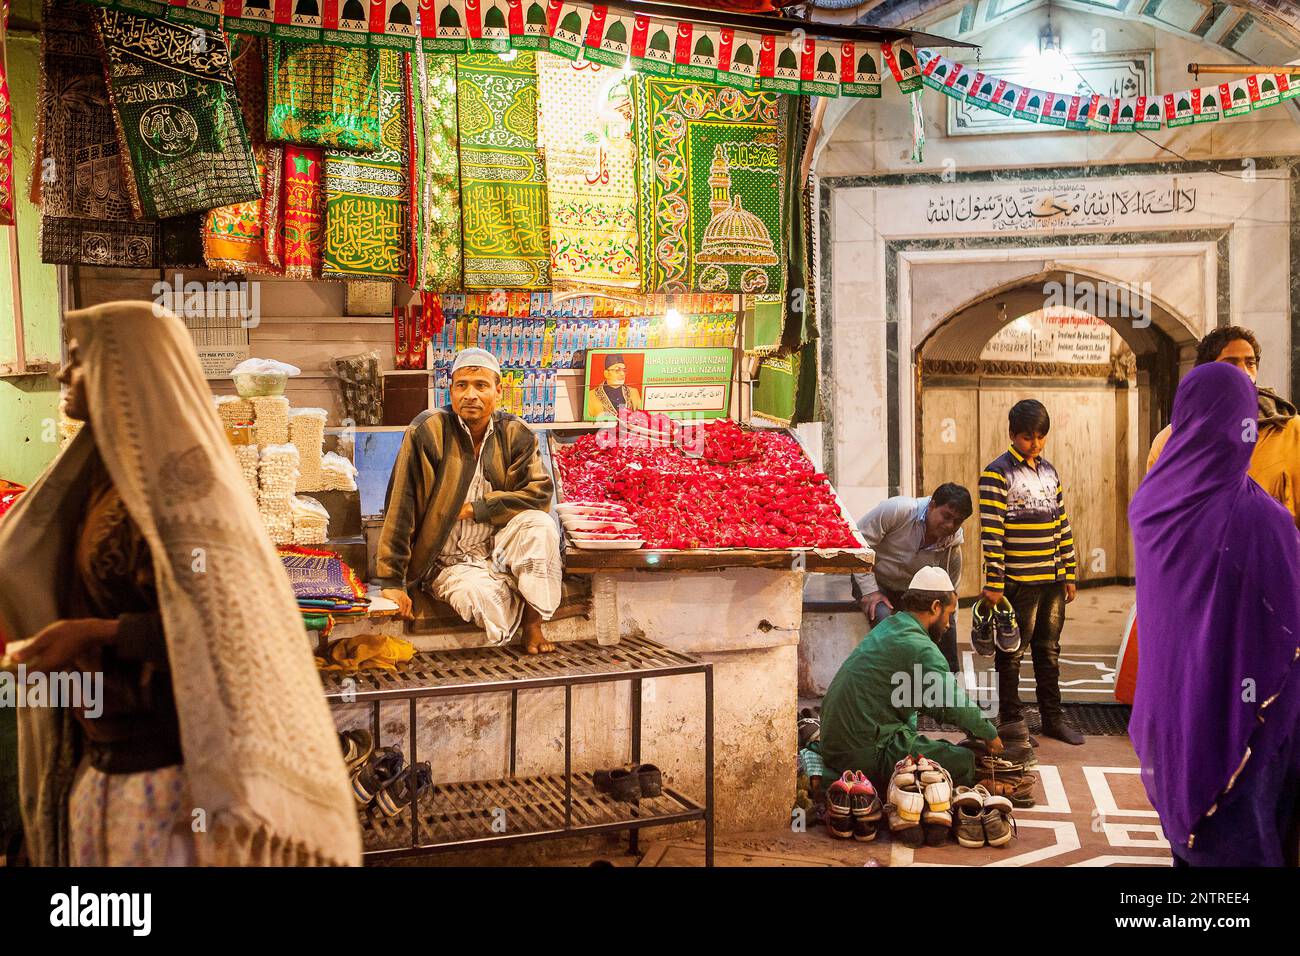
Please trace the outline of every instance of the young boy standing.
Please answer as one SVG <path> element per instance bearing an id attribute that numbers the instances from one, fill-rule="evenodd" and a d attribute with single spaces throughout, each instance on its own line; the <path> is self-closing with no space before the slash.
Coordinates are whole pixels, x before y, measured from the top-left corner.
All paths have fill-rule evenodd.
<path id="1" fill-rule="evenodd" d="M 994 663 L 999 675 L 999 720 L 1001 728 L 1024 719 L 1018 691 L 1021 660 L 1027 646 L 1031 651 L 1043 734 L 1074 745 L 1083 744 L 1083 736 L 1064 717 L 1059 686 L 1059 639 L 1065 616 L 1065 605 L 1076 597 L 1076 554 L 1058 471 L 1042 455 L 1050 428 L 1050 416 L 1042 403 L 1028 398 L 1015 404 L 1009 412 L 1009 449 L 982 470 L 979 488 L 985 582 L 982 597 L 993 606 L 1005 595 L 1014 608 L 1022 643 L 1013 655 L 997 650 Z"/>

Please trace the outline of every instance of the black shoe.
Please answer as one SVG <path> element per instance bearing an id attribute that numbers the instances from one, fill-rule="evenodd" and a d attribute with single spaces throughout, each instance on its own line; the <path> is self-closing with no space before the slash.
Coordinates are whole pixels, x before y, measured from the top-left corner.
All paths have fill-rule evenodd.
<path id="1" fill-rule="evenodd" d="M 1015 654 L 1021 648 L 1021 636 L 1013 607 L 1007 598 L 1003 597 L 1001 603 L 993 609 L 994 633 L 994 641 L 996 649 L 1006 654 Z"/>
<path id="2" fill-rule="evenodd" d="M 996 649 L 994 632 L 995 628 L 992 609 L 982 597 L 972 608 L 972 619 L 971 642 L 974 649 L 979 656 L 993 657 Z"/>
<path id="3" fill-rule="evenodd" d="M 401 771 L 398 776 L 381 789 L 375 797 L 375 806 L 388 817 L 395 817 L 404 809 L 410 806 L 412 799 L 417 799 L 433 788 L 431 765 L 427 762 L 422 762 Z"/>
<path id="4" fill-rule="evenodd" d="M 1042 734 L 1062 741 L 1071 745 L 1082 745 L 1085 741 L 1084 737 L 1064 716 L 1052 721 L 1043 720 Z"/>
<path id="5" fill-rule="evenodd" d="M 374 751 L 364 764 L 354 771 L 352 778 L 353 795 L 359 804 L 366 805 L 383 789 L 398 777 L 404 766 L 404 757 L 398 747 L 385 747 Z"/>

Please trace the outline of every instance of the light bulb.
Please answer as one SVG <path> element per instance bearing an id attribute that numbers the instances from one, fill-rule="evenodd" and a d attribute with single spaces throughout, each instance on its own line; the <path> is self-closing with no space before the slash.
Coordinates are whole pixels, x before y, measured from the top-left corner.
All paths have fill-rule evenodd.
<path id="1" fill-rule="evenodd" d="M 683 324 L 683 318 L 680 312 L 675 308 L 669 308 L 665 314 L 665 323 L 668 328 L 673 329 L 680 328 Z"/>

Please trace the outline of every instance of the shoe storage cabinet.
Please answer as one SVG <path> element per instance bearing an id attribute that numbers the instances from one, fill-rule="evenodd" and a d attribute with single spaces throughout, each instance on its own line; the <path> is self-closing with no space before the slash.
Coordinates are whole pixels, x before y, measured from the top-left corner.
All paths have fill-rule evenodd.
<path id="1" fill-rule="evenodd" d="M 322 673 L 327 700 L 332 704 L 367 702 L 372 704 L 372 732 L 376 747 L 381 746 L 380 703 L 403 699 L 409 703 L 409 766 L 418 763 L 416 702 L 423 698 L 510 693 L 510 777 L 487 781 L 438 783 L 393 819 L 368 807 L 361 812 L 367 861 L 627 830 L 630 852 L 636 852 L 639 829 L 698 820 L 704 821 L 706 866 L 713 864 L 713 731 L 714 709 L 712 664 L 637 637 L 610 646 L 591 641 L 563 642 L 554 653 L 528 656 L 520 646 L 418 653 L 394 672 Z M 631 681 L 631 762 L 641 764 L 641 685 L 645 679 L 702 674 L 704 695 L 704 805 L 666 786 L 660 796 L 621 803 L 595 788 L 593 770 L 573 769 L 573 687 L 580 684 Z M 516 777 L 518 694 L 523 690 L 563 687 L 565 699 L 564 774 Z"/>

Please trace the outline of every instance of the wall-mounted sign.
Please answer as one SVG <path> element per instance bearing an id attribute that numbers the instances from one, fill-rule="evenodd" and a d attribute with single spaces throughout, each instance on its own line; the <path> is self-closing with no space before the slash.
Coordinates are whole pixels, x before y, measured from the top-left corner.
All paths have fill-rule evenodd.
<path id="1" fill-rule="evenodd" d="M 1003 361 L 1087 365 L 1108 365 L 1111 359 L 1112 333 L 1110 326 L 1100 318 L 1073 310 L 1042 311 L 1016 319 L 991 338 L 981 353 L 981 361 Z"/>
<path id="2" fill-rule="evenodd" d="M 1119 53 L 1076 53 L 1066 58 L 1046 58 L 1039 56 L 982 62 L 977 69 L 991 82 L 1006 81 L 1008 85 L 1022 85 L 1027 88 L 1064 94 L 1067 112 L 1071 95 L 1081 96 L 1086 109 L 1092 96 L 1100 94 L 1104 98 L 1127 98 L 1147 95 L 1153 91 L 1153 54 L 1150 50 Z M 1046 105 L 1048 115 L 1037 121 L 1030 121 L 1011 110 L 1003 111 L 987 105 L 989 97 L 981 97 L 979 87 L 969 91 L 970 99 L 961 100 L 950 97 L 947 103 L 949 136 L 1059 132 L 1061 125 L 1068 125 L 1069 116 L 1062 113 L 1061 122 L 1056 122 L 1051 105 L 1038 104 L 1040 117 Z M 1083 122 L 1072 128 L 1083 128 Z"/>
<path id="3" fill-rule="evenodd" d="M 587 354 L 584 394 L 583 417 L 586 421 L 614 419 L 622 408 L 704 419 L 727 417 L 730 409 L 730 392 L 735 352 L 727 348 L 691 348 L 687 349 L 591 349 Z"/>

